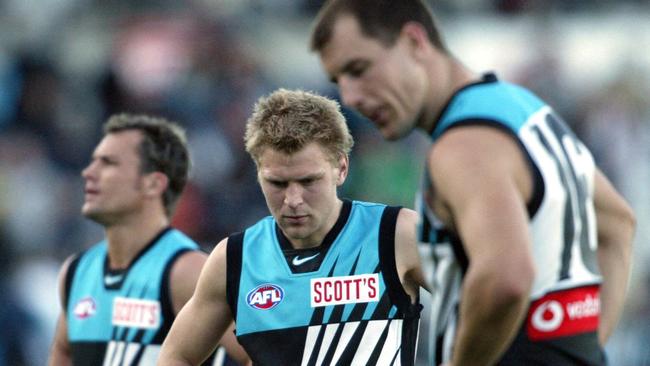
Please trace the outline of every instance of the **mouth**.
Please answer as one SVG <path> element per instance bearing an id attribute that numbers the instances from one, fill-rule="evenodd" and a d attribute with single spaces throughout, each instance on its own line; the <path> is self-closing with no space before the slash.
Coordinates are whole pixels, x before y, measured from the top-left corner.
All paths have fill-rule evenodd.
<path id="1" fill-rule="evenodd" d="M 99 194 L 99 191 L 95 189 L 92 189 L 86 188 L 84 191 L 85 196 L 88 197 L 95 196 Z"/>
<path id="2" fill-rule="evenodd" d="M 376 109 L 370 113 L 366 114 L 366 115 L 372 122 L 378 126 L 382 127 L 386 125 L 388 120 L 387 117 L 388 117 L 386 109 L 382 108 L 377 108 L 379 109 Z"/>
<path id="3" fill-rule="evenodd" d="M 309 215 L 284 215 L 283 217 L 284 219 L 288 224 L 295 225 L 303 224 L 307 219 Z"/>

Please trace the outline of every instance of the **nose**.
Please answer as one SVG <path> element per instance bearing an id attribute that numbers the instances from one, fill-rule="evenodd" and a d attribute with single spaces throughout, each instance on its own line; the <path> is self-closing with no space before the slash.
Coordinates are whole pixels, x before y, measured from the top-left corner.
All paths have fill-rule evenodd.
<path id="1" fill-rule="evenodd" d="M 360 88 L 359 82 L 348 77 L 341 77 L 338 82 L 339 86 L 339 89 L 343 103 L 344 104 L 355 109 L 360 110 L 362 105 L 362 94 Z"/>
<path id="2" fill-rule="evenodd" d="M 83 178 L 87 180 L 90 179 L 94 170 L 93 167 L 93 162 L 90 162 L 81 172 L 82 179 Z"/>
<path id="3" fill-rule="evenodd" d="M 295 183 L 290 183 L 286 189 L 284 202 L 288 207 L 292 208 L 296 208 L 303 203 L 303 188 L 299 184 Z"/>

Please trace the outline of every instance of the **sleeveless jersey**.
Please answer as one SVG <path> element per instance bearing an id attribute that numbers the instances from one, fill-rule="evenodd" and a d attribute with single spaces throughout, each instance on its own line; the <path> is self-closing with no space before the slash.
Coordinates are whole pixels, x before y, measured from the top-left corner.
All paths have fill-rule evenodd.
<path id="1" fill-rule="evenodd" d="M 418 302 L 412 304 L 398 277 L 395 261 L 395 227 L 399 208 L 377 204 L 345 200 L 338 221 L 325 238 L 317 254 L 287 258 L 282 248 L 287 240 L 270 215 L 242 233 L 229 237 L 227 251 L 227 282 L 228 300 L 235 319 L 237 338 L 255 363 L 263 365 L 413 365 L 421 306 Z M 319 265 L 307 272 L 291 269 L 307 261 L 319 261 Z"/>
<path id="2" fill-rule="evenodd" d="M 486 74 L 481 82 L 468 85 L 456 93 L 442 112 L 431 135 L 433 143 L 449 129 L 470 125 L 487 125 L 500 129 L 511 135 L 520 146 L 529 163 L 534 183 L 533 197 L 528 204 L 529 228 L 532 238 L 532 253 L 536 270 L 527 317 L 513 344 L 502 359 L 499 365 L 524 365 L 533 364 L 556 365 L 604 365 L 604 354 L 597 341 L 597 332 L 599 313 L 599 286 L 601 279 L 597 265 L 596 251 L 597 243 L 593 198 L 595 165 L 591 154 L 550 107 L 524 88 L 500 81 L 492 74 Z M 460 239 L 443 225 L 428 205 L 435 193 L 426 166 L 423 182 L 415 207 L 421 214 L 418 232 L 421 241 L 432 244 L 434 271 L 431 332 L 433 357 L 437 362 L 448 360 L 452 354 L 455 328 L 458 323 L 458 314 L 462 280 L 468 265 L 468 260 Z"/>
<path id="3" fill-rule="evenodd" d="M 198 250 L 197 244 L 178 230 L 166 229 L 138 254 L 125 272 L 118 275 L 112 274 L 108 270 L 107 245 L 106 239 L 81 254 L 69 267 L 66 288 L 66 315 L 69 341 L 72 349 L 72 359 L 74 365 L 155 365 L 161 345 L 172 324 L 174 314 L 169 292 L 169 272 L 175 259 L 188 250 Z"/>

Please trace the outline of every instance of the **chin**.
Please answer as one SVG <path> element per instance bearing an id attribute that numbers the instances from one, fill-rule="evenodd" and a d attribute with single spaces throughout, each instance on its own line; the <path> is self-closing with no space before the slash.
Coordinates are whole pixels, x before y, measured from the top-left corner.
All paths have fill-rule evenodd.
<path id="1" fill-rule="evenodd" d="M 88 217 L 90 215 L 92 215 L 92 209 L 88 207 L 87 208 L 85 204 L 83 207 L 82 205 L 81 213 L 83 216 Z"/>
<path id="2" fill-rule="evenodd" d="M 300 232 L 301 230 L 293 228 L 289 226 L 287 227 L 282 227 L 282 229 L 286 236 L 292 238 L 300 237 L 301 236 Z"/>
<path id="3" fill-rule="evenodd" d="M 88 219 L 98 223 L 102 224 L 105 222 L 104 217 L 101 212 L 94 210 L 86 208 L 83 208 L 81 214 Z"/>
<path id="4" fill-rule="evenodd" d="M 383 136 L 385 140 L 390 141 L 394 141 L 399 140 L 400 136 L 392 135 L 394 134 L 384 134 Z"/>
<path id="5" fill-rule="evenodd" d="M 392 141 L 399 140 L 405 137 L 411 133 L 412 129 L 408 127 L 408 125 L 401 124 L 397 122 L 393 123 L 394 128 L 390 129 L 385 129 L 381 131 L 383 136 L 387 140 Z"/>
<path id="6" fill-rule="evenodd" d="M 285 236 L 291 240 L 299 240 L 303 239 L 307 236 L 304 229 L 300 228 L 290 227 L 289 227 L 282 228 L 283 232 L 284 232 Z"/>
<path id="7" fill-rule="evenodd" d="M 402 137 L 402 134 L 397 133 L 396 131 L 388 130 L 382 130 L 381 133 L 384 139 L 389 141 L 393 141 L 398 140 Z"/>

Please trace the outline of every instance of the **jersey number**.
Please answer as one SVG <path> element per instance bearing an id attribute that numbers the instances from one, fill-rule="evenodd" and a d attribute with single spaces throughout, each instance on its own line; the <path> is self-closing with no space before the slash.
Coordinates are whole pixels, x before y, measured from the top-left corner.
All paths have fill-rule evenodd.
<path id="1" fill-rule="evenodd" d="M 564 245 L 561 255 L 562 263 L 559 275 L 560 281 L 569 278 L 569 271 L 574 244 L 578 244 L 584 265 L 594 274 L 598 273 L 596 253 L 596 243 L 591 232 L 595 227 L 595 216 L 592 206 L 587 204 L 590 199 L 590 180 L 588 174 L 593 174 L 593 161 L 591 155 L 586 148 L 560 118 L 551 113 L 547 113 L 544 119 L 540 121 L 544 126 L 536 125 L 531 128 L 556 164 L 561 181 L 567 193 L 564 215 Z"/>

